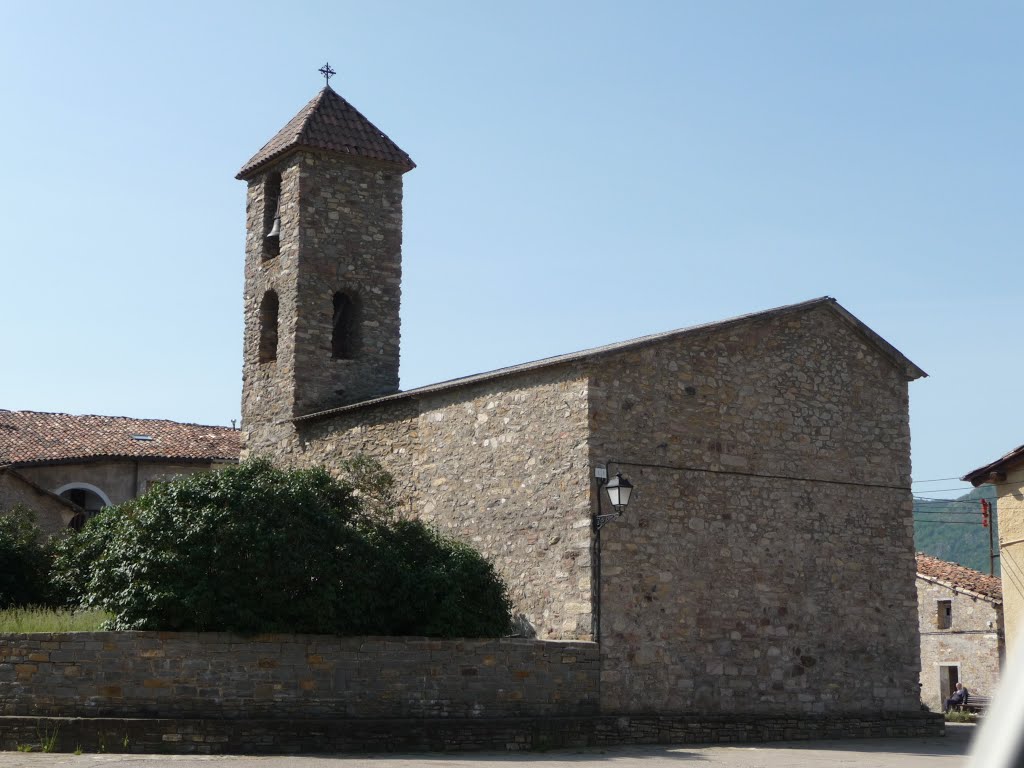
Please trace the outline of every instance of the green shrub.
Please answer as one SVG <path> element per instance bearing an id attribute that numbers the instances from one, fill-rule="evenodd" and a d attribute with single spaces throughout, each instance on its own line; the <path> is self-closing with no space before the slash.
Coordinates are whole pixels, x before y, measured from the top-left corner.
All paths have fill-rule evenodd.
<path id="1" fill-rule="evenodd" d="M 117 519 L 109 541 L 95 562 L 87 600 L 114 613 L 113 629 L 129 629 L 327 632 L 333 627 L 338 588 L 336 553 L 351 536 L 346 524 L 356 510 L 350 490 L 334 481 L 322 470 L 279 472 L 264 461 L 253 461 L 218 472 L 196 474 L 157 486 L 147 494 L 109 511 Z"/>
<path id="2" fill-rule="evenodd" d="M 80 531 L 68 529 L 50 542 L 53 556 L 50 575 L 51 598 L 54 605 L 74 610 L 88 605 L 87 596 L 92 577 L 94 564 L 110 543 L 119 515 L 110 513 L 110 507 L 89 518 Z"/>
<path id="3" fill-rule="evenodd" d="M 340 618 L 348 634 L 365 634 L 485 637 L 502 635 L 509 631 L 511 606 L 505 586 L 488 561 L 468 545 L 442 536 L 418 521 L 397 520 L 389 523 L 377 521 L 361 524 L 360 556 L 346 559 L 343 564 L 344 601 Z"/>
<path id="4" fill-rule="evenodd" d="M 374 505 L 373 514 L 365 514 L 352 487 L 335 480 L 323 469 L 282 472 L 261 459 L 217 472 L 197 474 L 159 485 L 143 496 L 97 516 L 79 533 L 60 543 L 55 579 L 65 603 L 102 607 L 112 613 L 111 629 L 132 629 L 359 634 L 492 635 L 504 633 L 510 619 L 506 589 L 488 562 L 472 549 L 437 535 L 420 522 L 402 521 L 379 510 L 383 494 L 360 496 Z M 364 474 L 381 488 L 382 476 L 364 466 Z"/>
<path id="5" fill-rule="evenodd" d="M 10 510 L 0 514 L 0 609 L 46 603 L 48 598 L 48 580 L 49 556 L 41 532 L 36 523 L 35 512 L 21 505 L 17 505 Z"/>

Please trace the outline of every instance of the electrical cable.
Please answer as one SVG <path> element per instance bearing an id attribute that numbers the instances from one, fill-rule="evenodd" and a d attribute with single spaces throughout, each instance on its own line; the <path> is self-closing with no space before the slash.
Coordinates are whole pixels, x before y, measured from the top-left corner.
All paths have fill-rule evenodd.
<path id="1" fill-rule="evenodd" d="M 813 483 L 904 491 L 911 491 L 909 487 L 903 486 L 829 479 L 779 475 L 764 473 L 747 472 L 736 470 L 729 470 L 647 463 L 614 459 L 609 459 L 606 463 L 626 466 L 688 472 L 730 475 L 755 478 L 784 480 Z"/>

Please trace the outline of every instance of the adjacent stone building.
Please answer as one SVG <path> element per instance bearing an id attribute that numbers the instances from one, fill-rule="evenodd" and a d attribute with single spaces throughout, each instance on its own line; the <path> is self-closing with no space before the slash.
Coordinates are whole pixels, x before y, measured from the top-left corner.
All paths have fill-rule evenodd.
<path id="1" fill-rule="evenodd" d="M 920 667 L 910 485 L 908 383 L 925 373 L 831 298 L 827 297 L 701 326 L 668 332 L 406 391 L 398 390 L 402 175 L 415 166 L 403 151 L 328 86 L 240 170 L 248 185 L 243 412 L 244 454 L 268 455 L 286 466 L 321 464 L 338 470 L 341 459 L 362 451 L 380 459 L 396 476 L 404 509 L 473 544 L 493 560 L 510 586 L 522 623 L 543 639 L 596 640 L 600 645 L 600 710 L 605 713 L 684 713 L 851 718 L 866 712 L 915 715 Z M 620 472 L 636 486 L 627 512 L 597 533 L 594 515 L 610 512 L 597 475 Z"/>
<path id="2" fill-rule="evenodd" d="M 1006 641 L 1011 649 L 1024 644 L 1020 638 L 1024 635 L 1024 444 L 1014 449 L 995 461 L 971 471 L 961 479 L 977 487 L 983 484 L 990 484 L 994 486 L 997 496 L 1000 569 L 1005 583 L 1004 610 L 1006 633 Z"/>
<path id="3" fill-rule="evenodd" d="M 239 461 L 240 433 L 234 429 L 150 419 L 0 410 L 0 468 L 7 468 L 8 479 L 0 478 L 0 505 L 0 513 L 19 502 L 35 510 L 42 528 L 51 534 L 68 525 L 78 511 L 88 516 L 106 506 L 124 502 L 144 492 L 154 482 Z"/>
<path id="4" fill-rule="evenodd" d="M 82 511 L 80 507 L 65 498 L 46 490 L 26 478 L 10 466 L 0 466 L 0 515 L 21 506 L 30 509 L 36 514 L 36 521 L 43 533 L 49 536 L 55 535 L 69 526 Z"/>
<path id="5" fill-rule="evenodd" d="M 917 557 L 917 584 L 921 641 L 921 700 L 934 711 L 940 711 L 958 682 L 962 682 L 971 694 L 987 696 L 994 694 L 1000 678 L 1001 667 L 1005 656 L 1001 582 L 998 577 L 988 576 L 968 568 L 919 553 Z"/>

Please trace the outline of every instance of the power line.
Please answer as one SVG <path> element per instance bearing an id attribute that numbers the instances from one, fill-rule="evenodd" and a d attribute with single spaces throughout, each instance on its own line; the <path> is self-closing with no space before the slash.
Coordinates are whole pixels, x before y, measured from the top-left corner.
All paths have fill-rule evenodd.
<path id="1" fill-rule="evenodd" d="M 931 509 L 916 509 L 912 512 L 916 515 L 970 515 L 977 514 L 971 509 L 960 510 Z"/>
<path id="2" fill-rule="evenodd" d="M 609 459 L 607 463 L 636 467 L 688 472 L 728 475 L 763 479 L 771 479 L 822 484 L 870 488 L 890 490 L 907 491 L 912 490 L 905 486 L 832 479 L 804 477 L 751 472 L 736 470 L 714 469 L 703 467 L 697 467 L 639 462 L 613 459 Z"/>
<path id="3" fill-rule="evenodd" d="M 970 510 L 954 510 L 950 511 L 944 510 L 914 510 L 913 515 L 924 515 L 933 516 L 937 515 L 941 516 L 950 515 L 973 518 L 981 519 L 980 514 Z"/>
<path id="4" fill-rule="evenodd" d="M 925 489 L 931 492 L 936 492 L 942 490 L 963 490 L 970 491 L 988 484 L 994 487 L 1006 485 L 1021 485 L 1021 481 L 1017 480 L 1006 480 L 1002 481 L 994 482 L 987 481 L 982 483 L 977 486 L 972 485 L 961 488 L 943 489 Z M 918 484 L 928 482 L 936 482 L 940 480 L 960 480 L 961 478 L 942 478 L 932 481 L 917 481 L 911 480 L 912 484 Z"/>
<path id="5" fill-rule="evenodd" d="M 971 499 L 967 500 L 959 499 L 947 499 L 943 498 L 918 496 L 914 495 L 912 498 L 915 500 L 923 501 L 931 503 L 933 502 L 938 503 L 938 502 L 954 504 L 980 504 L 981 499 Z M 987 500 L 991 502 L 995 500 L 989 499 Z"/>
<path id="6" fill-rule="evenodd" d="M 975 489 L 972 485 L 967 487 L 948 488 L 944 488 L 934 489 L 935 488 L 923 489 L 927 492 L 937 492 L 956 491 L 960 491 L 969 492 L 975 490 Z"/>
<path id="7" fill-rule="evenodd" d="M 943 520 L 915 520 L 914 523 L 929 523 L 950 524 L 971 525 L 975 526 L 979 526 L 981 523 L 977 522 L 949 521 Z"/>

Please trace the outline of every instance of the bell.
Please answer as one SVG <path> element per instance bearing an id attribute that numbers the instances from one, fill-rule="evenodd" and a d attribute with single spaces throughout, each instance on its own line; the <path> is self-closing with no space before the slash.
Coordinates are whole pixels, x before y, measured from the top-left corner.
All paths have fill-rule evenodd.
<path id="1" fill-rule="evenodd" d="M 274 238 L 279 237 L 280 231 L 280 217 L 275 215 L 273 222 L 271 230 L 266 234 L 265 238 Z"/>

